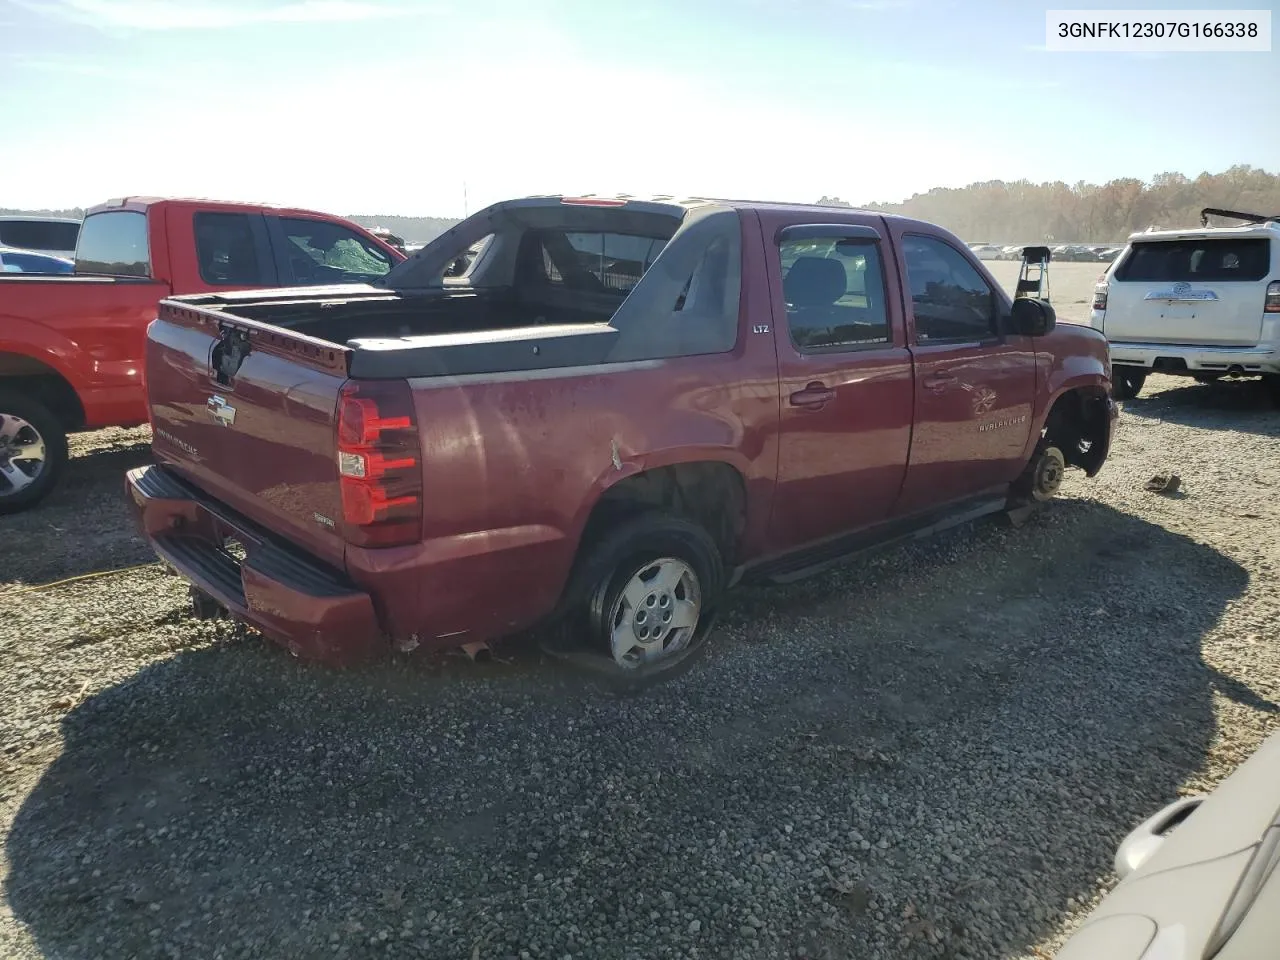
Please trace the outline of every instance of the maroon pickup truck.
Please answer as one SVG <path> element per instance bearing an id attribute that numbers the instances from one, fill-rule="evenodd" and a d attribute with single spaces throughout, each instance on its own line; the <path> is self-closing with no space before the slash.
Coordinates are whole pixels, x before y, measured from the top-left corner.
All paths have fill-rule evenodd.
<path id="1" fill-rule="evenodd" d="M 745 578 L 792 579 L 868 547 L 977 515 L 1033 505 L 1054 495 L 1068 465 L 1094 476 L 1107 458 L 1114 417 L 1106 339 L 1088 327 L 1056 324 L 1048 303 L 1008 297 L 960 240 L 931 223 L 840 208 L 740 202 L 541 197 L 500 203 L 471 216 L 372 284 L 184 296 L 166 299 L 148 332 L 146 379 L 157 464 L 129 472 L 126 485 L 141 528 L 159 555 L 192 582 L 197 609 L 241 618 L 300 657 L 342 661 L 383 651 L 477 645 L 536 625 L 557 624 L 608 672 L 629 680 L 672 668 L 703 644 L 725 589 Z"/>

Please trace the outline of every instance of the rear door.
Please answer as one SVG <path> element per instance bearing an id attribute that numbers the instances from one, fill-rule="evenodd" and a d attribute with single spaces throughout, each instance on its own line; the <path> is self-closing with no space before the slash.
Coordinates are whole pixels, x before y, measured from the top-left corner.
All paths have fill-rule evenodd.
<path id="1" fill-rule="evenodd" d="M 1272 270 L 1271 240 L 1264 236 L 1209 236 L 1199 237 L 1134 241 L 1110 273 L 1104 331 L 1110 341 L 1231 346 L 1254 346 L 1259 342 L 1262 327 L 1265 287 Z"/>
<path id="2" fill-rule="evenodd" d="M 1013 481 L 1021 471 L 1033 421 L 1036 371 L 1033 339 L 1002 332 L 1000 320 L 1008 301 L 970 258 L 941 236 L 899 232 L 896 237 L 910 299 L 908 330 L 915 367 L 915 421 L 908 469 L 898 512 L 907 513 L 982 493 Z"/>
<path id="3" fill-rule="evenodd" d="M 897 269 L 886 253 L 882 218 L 849 216 L 838 223 L 785 223 L 762 212 L 770 269 L 781 397 L 779 466 L 769 541 L 773 550 L 785 551 L 882 521 L 890 515 L 902 485 L 910 442 L 912 413 L 912 367 L 904 338 L 900 299 L 888 295 L 898 284 Z"/>

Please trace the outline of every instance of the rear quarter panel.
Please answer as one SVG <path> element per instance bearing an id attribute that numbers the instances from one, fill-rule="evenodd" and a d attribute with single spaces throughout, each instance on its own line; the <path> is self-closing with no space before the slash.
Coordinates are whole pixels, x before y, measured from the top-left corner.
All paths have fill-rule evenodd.
<path id="1" fill-rule="evenodd" d="M 549 614 L 558 604 L 591 510 L 609 487 L 642 471 L 684 462 L 717 460 L 734 466 L 745 479 L 747 524 L 741 551 L 760 551 L 766 535 L 777 465 L 778 381 L 773 336 L 751 333 L 753 324 L 769 322 L 770 308 L 758 230 L 743 234 L 743 290 L 736 347 L 728 353 L 550 371 L 411 381 L 424 446 L 424 543 L 404 550 L 348 551 L 348 569 L 354 578 L 379 592 L 404 591 L 413 601 L 398 605 L 392 633 L 410 633 L 424 625 L 429 638 L 462 632 L 483 639 L 521 629 Z"/>

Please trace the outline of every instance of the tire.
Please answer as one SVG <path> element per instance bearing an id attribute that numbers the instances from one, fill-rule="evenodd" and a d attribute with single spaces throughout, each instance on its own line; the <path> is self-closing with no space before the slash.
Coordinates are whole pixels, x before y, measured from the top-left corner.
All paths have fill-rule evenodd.
<path id="1" fill-rule="evenodd" d="M 66 433 L 60 420 L 45 406 L 35 399 L 7 390 L 0 390 L 0 515 L 17 513 L 33 507 L 53 490 L 64 472 L 68 458 Z M 40 453 L 40 460 L 33 456 L 14 457 L 18 451 L 29 454 Z"/>
<path id="2" fill-rule="evenodd" d="M 1113 396 L 1117 400 L 1129 400 L 1137 397 L 1145 383 L 1147 375 L 1145 371 L 1119 365 L 1112 365 Z"/>
<path id="3" fill-rule="evenodd" d="M 655 510 L 618 520 L 584 549 L 567 594 L 564 624 L 572 647 L 568 650 L 552 651 L 617 687 L 637 689 L 671 677 L 697 659 L 713 629 L 726 578 L 722 555 L 710 534 L 696 523 Z M 680 625 L 680 616 L 691 617 L 691 623 Z"/>

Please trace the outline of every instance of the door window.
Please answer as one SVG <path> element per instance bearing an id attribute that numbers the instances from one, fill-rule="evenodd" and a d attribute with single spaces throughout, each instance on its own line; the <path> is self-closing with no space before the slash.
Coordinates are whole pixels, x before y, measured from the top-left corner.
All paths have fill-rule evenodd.
<path id="1" fill-rule="evenodd" d="M 903 254 L 914 313 L 917 342 L 923 344 L 941 341 L 974 341 L 987 339 L 998 335 L 996 294 L 969 261 L 949 244 L 935 238 L 908 234 L 903 239 Z"/>
<path id="2" fill-rule="evenodd" d="M 290 267 L 294 282 L 300 284 L 359 283 L 370 282 L 384 276 L 393 266 L 391 258 L 381 249 L 348 228 L 328 221 L 299 218 L 280 218 L 279 222 L 285 236 L 285 257 Z"/>
<path id="3" fill-rule="evenodd" d="M 885 345 L 890 343 L 883 274 L 878 243 L 870 239 L 833 237 L 783 240 L 779 246 L 788 327 L 792 343 L 801 353 L 855 350 Z"/>

